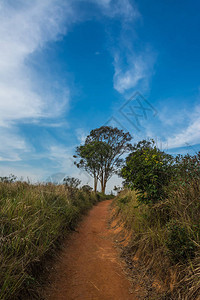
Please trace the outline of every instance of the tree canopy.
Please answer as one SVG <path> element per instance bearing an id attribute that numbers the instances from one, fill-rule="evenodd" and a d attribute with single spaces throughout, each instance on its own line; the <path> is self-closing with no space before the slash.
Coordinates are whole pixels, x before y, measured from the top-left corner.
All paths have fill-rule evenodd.
<path id="1" fill-rule="evenodd" d="M 75 163 L 79 169 L 81 168 L 88 172 L 94 179 L 94 189 L 96 192 L 98 179 L 101 184 L 101 189 L 104 194 L 107 182 L 111 177 L 114 174 L 118 173 L 122 165 L 123 161 L 123 155 L 131 149 L 132 145 L 129 143 L 132 138 L 129 132 L 125 132 L 116 128 L 109 126 L 102 126 L 102 127 L 92 130 L 86 139 L 84 145 L 78 146 L 76 150 L 76 154 L 74 157 L 78 159 Z"/>
<path id="2" fill-rule="evenodd" d="M 63 181 L 63 182 L 67 187 L 72 188 L 78 188 L 79 184 L 80 185 L 81 182 L 82 181 L 77 178 L 72 177 L 68 176 L 64 178 Z"/>
<path id="3" fill-rule="evenodd" d="M 165 193 L 165 188 L 168 184 L 173 174 L 173 164 L 174 160 L 172 156 L 164 152 L 159 150 L 156 146 L 154 141 L 152 140 L 147 141 L 143 140 L 133 146 L 133 151 L 126 159 L 126 165 L 122 168 L 121 175 L 125 180 L 125 184 L 129 187 L 136 190 L 138 194 L 138 200 L 143 203 L 154 203 L 163 198 Z"/>

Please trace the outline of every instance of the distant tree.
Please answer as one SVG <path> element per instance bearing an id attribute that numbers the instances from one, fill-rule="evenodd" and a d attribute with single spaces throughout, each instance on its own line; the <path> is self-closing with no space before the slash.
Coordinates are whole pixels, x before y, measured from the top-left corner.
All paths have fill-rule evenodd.
<path id="1" fill-rule="evenodd" d="M 80 188 L 85 192 L 91 192 L 92 191 L 92 187 L 91 187 L 88 185 L 84 185 Z"/>
<path id="2" fill-rule="evenodd" d="M 15 175 L 11 174 L 8 176 L 4 176 L 0 177 L 0 182 L 4 182 L 9 183 L 15 182 L 17 178 Z"/>
<path id="3" fill-rule="evenodd" d="M 118 186 L 114 186 L 113 190 L 118 193 L 123 189 L 122 187 Z"/>
<path id="4" fill-rule="evenodd" d="M 76 155 L 73 156 L 78 159 L 80 159 L 74 163 L 79 168 L 84 169 L 88 174 L 94 178 L 94 190 L 96 193 L 97 189 L 97 184 L 100 177 L 101 164 L 103 160 L 106 153 L 108 147 L 105 143 L 97 141 L 93 141 L 89 143 L 85 143 L 85 144 L 78 147 L 77 147 L 76 151 Z"/>
<path id="5" fill-rule="evenodd" d="M 102 126 L 102 127 L 92 130 L 86 139 L 84 145 L 77 147 L 76 152 L 75 158 L 80 159 L 75 162 L 76 166 L 83 169 L 89 173 L 94 179 L 94 189 L 96 193 L 97 187 L 97 183 L 99 179 L 101 185 L 101 189 L 102 193 L 105 193 L 106 186 L 107 182 L 112 176 L 114 174 L 118 173 L 122 165 L 123 161 L 122 155 L 131 150 L 132 145 L 129 143 L 132 138 L 129 132 L 123 132 L 123 130 L 109 126 Z"/>
<path id="6" fill-rule="evenodd" d="M 63 182 L 67 187 L 72 188 L 78 188 L 79 184 L 80 185 L 81 182 L 82 181 L 77 178 L 67 176 L 67 177 L 63 179 Z"/>

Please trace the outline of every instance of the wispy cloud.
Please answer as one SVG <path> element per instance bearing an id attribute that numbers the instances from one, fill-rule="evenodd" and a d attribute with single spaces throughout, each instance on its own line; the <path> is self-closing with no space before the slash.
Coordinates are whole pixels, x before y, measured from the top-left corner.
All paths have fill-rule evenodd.
<path id="1" fill-rule="evenodd" d="M 79 0 L 73 1 L 53 0 L 15 1 L 13 0 L 9 1 L 3 0 L 0 5 L 0 19 L 1 23 L 0 30 L 0 125 L 6 141 L 1 148 L 1 160 L 19 160 L 21 151 L 28 151 L 29 147 L 23 137 L 20 137 L 19 132 L 16 132 L 16 125 L 21 122 L 37 123 L 44 119 L 56 117 L 67 109 L 70 96 L 70 91 L 69 86 L 59 87 L 59 95 L 58 100 L 47 91 L 41 93 L 40 77 L 36 81 L 29 64 L 30 56 L 39 50 L 43 49 L 49 41 L 56 41 L 66 34 L 69 26 L 79 21 L 78 6 Z M 113 1 L 107 0 L 98 1 L 94 0 L 85 0 L 85 2 L 94 2 L 101 9 L 102 13 L 110 18 L 117 17 L 121 17 L 125 20 L 135 16 L 138 12 L 132 6 L 128 0 L 117 0 Z M 9 139 L 16 142 L 8 146 Z M 23 147 L 19 146 L 19 141 Z M 55 122 L 52 122 L 55 127 Z"/>
<path id="2" fill-rule="evenodd" d="M 88 134 L 88 132 L 82 128 L 77 128 L 76 131 L 76 135 L 78 140 L 82 145 L 84 143 L 86 138 Z"/>
<path id="3" fill-rule="evenodd" d="M 55 118 L 67 108 L 70 95 L 68 86 L 60 87 L 60 94 L 58 100 L 52 95 L 41 93 L 40 79 L 34 80 L 32 75 L 32 70 L 28 64 L 30 56 L 39 50 L 43 49 L 49 41 L 56 41 L 67 32 L 68 26 L 75 21 L 77 16 L 72 9 L 71 1 L 53 0 L 16 1 L 12 0 L 10 1 L 2 0 L 0 6 L 0 107 L 0 119 L 1 137 L 0 160 L 20 160 L 20 153 L 24 151 L 28 151 L 28 147 L 23 137 L 20 137 L 19 132 L 16 132 L 16 125 L 20 122 L 38 122 L 43 118 Z"/>
<path id="4" fill-rule="evenodd" d="M 63 172 L 67 175 L 72 177 L 76 177 L 81 179 L 82 183 L 89 184 L 87 183 L 92 183 L 92 179 L 84 170 L 80 169 L 79 169 L 75 166 L 73 156 L 75 153 L 75 145 L 70 147 L 65 147 L 62 145 L 51 145 L 49 148 L 48 155 L 49 159 L 51 159 L 56 164 L 55 171 Z"/>
<path id="5" fill-rule="evenodd" d="M 58 39 L 60 35 L 64 34 L 67 30 L 66 17 L 73 18 L 71 7 L 63 1 L 55 0 L 44 0 L 42 1 L 36 0 L 34 1 L 2 1 L 0 8 L 0 18 L 1 22 L 0 31 L 0 125 L 3 126 L 13 122 L 25 119 L 44 117 L 50 113 L 49 107 L 43 98 L 37 93 L 32 81 L 31 72 L 27 65 L 27 60 L 30 54 L 43 47 L 49 41 Z M 68 96 L 64 99 L 68 102 Z"/>
<path id="6" fill-rule="evenodd" d="M 0 161 L 20 161 L 21 159 L 20 154 L 26 152 L 28 152 L 30 149 L 28 145 L 26 143 L 23 138 L 21 138 L 19 134 L 12 128 L 1 128 L 0 126 L 1 145 L 0 148 Z"/>
<path id="7" fill-rule="evenodd" d="M 189 145 L 187 144 L 192 145 L 199 144 L 200 142 L 200 106 L 197 106 L 195 109 L 194 113 L 191 115 L 189 124 L 188 125 L 188 126 L 183 129 L 167 139 L 166 144 L 167 144 L 169 148 L 174 148 L 181 147 Z"/>
<path id="8" fill-rule="evenodd" d="M 139 16 L 139 13 L 135 5 L 133 6 L 129 0 L 87 0 L 89 1 L 97 4 L 103 11 L 103 13 L 109 17 L 121 17 L 125 20 L 131 20 Z"/>
<path id="9" fill-rule="evenodd" d="M 126 45 L 131 43 L 128 36 L 126 40 L 123 37 L 120 49 L 116 49 L 114 52 L 114 68 L 115 70 L 113 82 L 114 82 L 114 88 L 120 93 L 124 93 L 129 90 L 138 88 L 141 92 L 149 88 L 149 83 L 152 76 L 154 72 L 154 66 L 156 58 L 155 52 L 151 50 L 146 46 L 146 49 L 141 49 L 141 52 L 136 52 L 133 45 Z"/>
<path id="10" fill-rule="evenodd" d="M 100 7 L 104 15 L 110 18 L 120 20 L 121 24 L 121 29 L 118 33 L 117 39 L 115 38 L 115 43 L 111 46 L 110 50 L 113 57 L 114 73 L 113 84 L 114 88 L 120 93 L 124 93 L 129 90 L 136 88 L 142 90 L 147 89 L 149 85 L 149 81 L 153 73 L 153 68 L 155 61 L 156 56 L 154 51 L 150 49 L 149 45 L 145 45 L 145 42 L 142 43 L 144 46 L 139 49 L 138 50 L 138 46 L 140 39 L 137 35 L 134 29 L 136 21 L 141 21 L 142 17 L 139 11 L 135 2 L 127 0 L 117 0 L 113 1 L 105 0 L 100 1 L 96 0 L 89 0 L 96 3 L 100 6 Z M 110 34 L 111 40 L 113 39 L 111 32 Z"/>
<path id="11" fill-rule="evenodd" d="M 125 54 L 125 58 L 123 53 L 119 52 L 115 54 L 114 61 L 115 74 L 114 75 L 114 88 L 120 93 L 124 93 L 125 91 L 141 86 L 139 87 L 143 89 L 148 87 L 149 79 L 153 72 L 154 56 L 153 54 L 143 53 L 138 55 L 131 51 L 131 53 Z M 124 62 L 125 59 L 127 63 Z"/>

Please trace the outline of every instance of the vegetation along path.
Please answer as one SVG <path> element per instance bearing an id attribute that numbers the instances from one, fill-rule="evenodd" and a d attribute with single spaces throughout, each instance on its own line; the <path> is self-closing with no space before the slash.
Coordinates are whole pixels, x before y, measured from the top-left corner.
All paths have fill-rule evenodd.
<path id="1" fill-rule="evenodd" d="M 130 285 L 128 280 L 123 272 L 122 268 L 112 241 L 112 232 L 107 228 L 108 210 L 111 200 L 107 200 L 100 203 L 92 209 L 82 222 L 76 232 L 72 234 L 69 240 L 67 240 L 57 266 L 56 266 L 52 284 L 48 290 L 46 295 L 46 299 L 51 300 L 70 300 L 74 299 L 87 300 L 122 300 L 137 299 L 134 295 L 129 292 Z"/>

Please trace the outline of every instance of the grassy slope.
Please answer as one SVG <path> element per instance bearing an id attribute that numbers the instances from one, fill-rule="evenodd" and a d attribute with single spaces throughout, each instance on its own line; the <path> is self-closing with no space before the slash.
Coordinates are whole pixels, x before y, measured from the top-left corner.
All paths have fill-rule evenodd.
<path id="1" fill-rule="evenodd" d="M 144 263 L 147 270 L 151 270 L 166 288 L 166 296 L 170 299 L 196 299 L 200 294 L 200 186 L 199 182 L 193 182 L 171 192 L 169 197 L 165 202 L 159 203 L 151 207 L 144 205 L 138 206 L 136 195 L 134 191 L 126 190 L 120 193 L 115 201 L 116 212 L 124 222 L 127 229 L 133 233 L 132 238 L 128 247 L 133 256 L 137 254 Z"/>
<path id="2" fill-rule="evenodd" d="M 0 228 L 0 299 L 16 299 L 19 295 L 33 291 L 37 285 L 37 275 L 38 267 L 48 254 L 58 246 L 58 241 L 65 235 L 67 230 L 73 229 L 76 225 L 81 215 L 91 207 L 95 203 L 103 198 L 101 194 L 97 196 L 93 193 L 88 193 L 78 190 L 68 190 L 62 185 L 58 186 L 50 185 L 31 185 L 19 182 L 17 183 L 0 183 L 0 215 L 1 219 Z"/>

